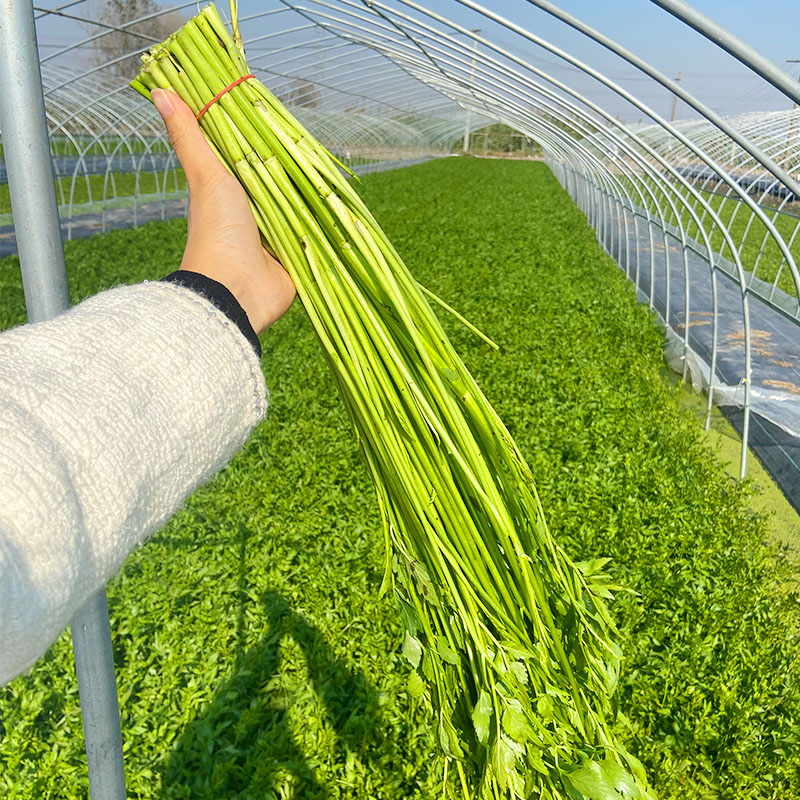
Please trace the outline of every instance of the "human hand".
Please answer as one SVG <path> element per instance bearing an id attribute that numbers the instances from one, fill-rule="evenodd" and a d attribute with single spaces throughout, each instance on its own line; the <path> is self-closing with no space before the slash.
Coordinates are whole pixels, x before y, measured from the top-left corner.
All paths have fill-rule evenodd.
<path id="1" fill-rule="evenodd" d="M 206 276 L 226 286 L 244 309 L 253 328 L 259 334 L 288 310 L 295 296 L 295 288 L 289 275 L 279 262 L 264 249 L 246 193 L 237 180 L 224 166 L 208 144 L 192 111 L 175 92 L 168 90 L 153 90 L 152 99 L 164 122 L 171 142 L 186 175 L 190 194 L 187 243 L 180 267 Z"/>

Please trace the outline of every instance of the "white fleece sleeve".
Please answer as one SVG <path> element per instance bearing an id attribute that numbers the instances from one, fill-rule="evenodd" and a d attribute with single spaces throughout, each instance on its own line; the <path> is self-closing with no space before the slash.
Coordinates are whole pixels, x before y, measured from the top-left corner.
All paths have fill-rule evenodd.
<path id="1" fill-rule="evenodd" d="M 23 326 L 0 334 L 0 686 L 30 666 L 56 638 L 77 610 L 118 570 L 128 553 L 168 519 L 196 487 L 211 478 L 236 453 L 267 409 L 266 389 L 258 358 L 239 328 L 198 293 L 169 283 L 153 282 L 110 290 L 89 299 L 50 322 Z"/>

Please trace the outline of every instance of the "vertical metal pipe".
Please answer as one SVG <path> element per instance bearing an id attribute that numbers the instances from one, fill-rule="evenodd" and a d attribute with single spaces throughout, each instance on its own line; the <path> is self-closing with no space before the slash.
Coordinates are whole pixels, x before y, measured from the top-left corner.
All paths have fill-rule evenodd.
<path id="1" fill-rule="evenodd" d="M 671 279 L 670 248 L 667 232 L 667 224 L 663 213 L 659 207 L 662 227 L 662 237 L 665 255 L 665 295 L 664 318 L 666 325 L 670 327 L 670 321 L 671 299 L 670 294 L 671 288 L 670 277 Z M 686 322 L 688 326 L 688 319 Z"/>
<path id="2" fill-rule="evenodd" d="M 674 97 L 670 121 L 673 122 L 676 120 L 679 97 L 675 94 Z M 682 72 L 679 72 L 676 80 L 676 84 L 680 85 L 682 78 Z"/>
<path id="3" fill-rule="evenodd" d="M 31 0 L 0 0 L 0 123 L 2 127 L 4 152 L 28 317 L 31 322 L 45 321 L 66 310 L 70 304 L 50 152 L 33 11 Z M 120 725 L 106 599 L 103 589 L 74 618 L 72 624 L 75 660 L 82 708 L 92 800 L 122 800 L 125 796 Z"/>
<path id="4" fill-rule="evenodd" d="M 31 322 L 45 321 L 64 311 L 70 305 L 55 190 L 55 179 L 51 160 L 31 0 L 0 0 L 0 123 L 2 127 L 4 152 L 27 310 Z"/>
<path id="5" fill-rule="evenodd" d="M 602 240 L 603 246 L 607 253 L 611 255 L 610 244 L 610 191 L 604 186 L 601 187 L 602 211 Z"/>
<path id="6" fill-rule="evenodd" d="M 93 800 L 124 800 L 126 794 L 121 730 L 108 610 L 105 590 L 101 590 L 76 614 L 71 623 L 71 628 L 82 713 L 91 796 Z"/>
<path id="7" fill-rule="evenodd" d="M 625 261 L 625 271 L 626 277 L 632 281 L 631 272 L 630 245 L 630 227 L 627 216 L 628 208 L 623 204 L 622 211 L 622 229 L 624 233 Z"/>
<path id="8" fill-rule="evenodd" d="M 713 407 L 713 401 L 716 378 L 716 367 L 718 348 L 719 316 L 719 308 L 716 269 L 713 258 L 710 258 L 710 271 L 712 295 L 712 343 L 707 402 L 706 416 L 704 428 L 707 432 L 710 428 Z"/>

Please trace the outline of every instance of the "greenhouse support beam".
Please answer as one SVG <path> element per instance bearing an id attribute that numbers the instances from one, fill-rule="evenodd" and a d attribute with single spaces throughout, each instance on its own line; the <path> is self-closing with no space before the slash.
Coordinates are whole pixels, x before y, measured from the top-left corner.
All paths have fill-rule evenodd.
<path id="1" fill-rule="evenodd" d="M 4 154 L 28 315 L 30 322 L 45 321 L 65 311 L 70 304 L 49 143 L 32 3 L 28 0 L 0 0 L 0 122 L 2 126 Z M 73 619 L 74 651 L 82 708 L 92 800 L 123 800 L 125 790 L 119 717 L 105 591 L 101 589 Z M 96 689 L 99 676 L 101 684 L 112 688 L 101 694 Z"/>
<path id="2" fill-rule="evenodd" d="M 51 159 L 31 0 L 0 0 L 0 123 L 2 127 L 4 153 L 27 311 L 30 322 L 45 321 L 66 310 L 70 305 L 55 190 L 55 181 Z"/>

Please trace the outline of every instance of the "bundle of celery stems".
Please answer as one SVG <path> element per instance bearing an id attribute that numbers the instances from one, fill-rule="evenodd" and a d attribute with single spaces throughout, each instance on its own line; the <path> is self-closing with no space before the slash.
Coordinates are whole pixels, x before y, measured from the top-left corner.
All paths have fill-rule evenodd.
<path id="1" fill-rule="evenodd" d="M 261 83 L 252 77 L 228 87 L 249 74 L 232 2 L 233 30 L 230 34 L 213 4 L 143 57 L 143 69 L 131 85 L 147 98 L 154 88 L 173 88 L 198 115 L 203 131 L 220 158 L 246 189 L 265 244 L 290 273 L 335 377 L 375 485 L 383 521 L 387 552 L 384 585 L 394 589 L 406 628 L 403 652 L 413 668 L 407 690 L 431 703 L 445 762 L 445 794 L 461 798 L 592 799 L 650 797 L 642 767 L 617 741 L 612 730 L 620 653 L 604 599 L 610 596 L 603 560 L 573 564 L 550 536 L 528 467 L 511 437 L 448 340 L 425 295 L 335 161 Z"/>

